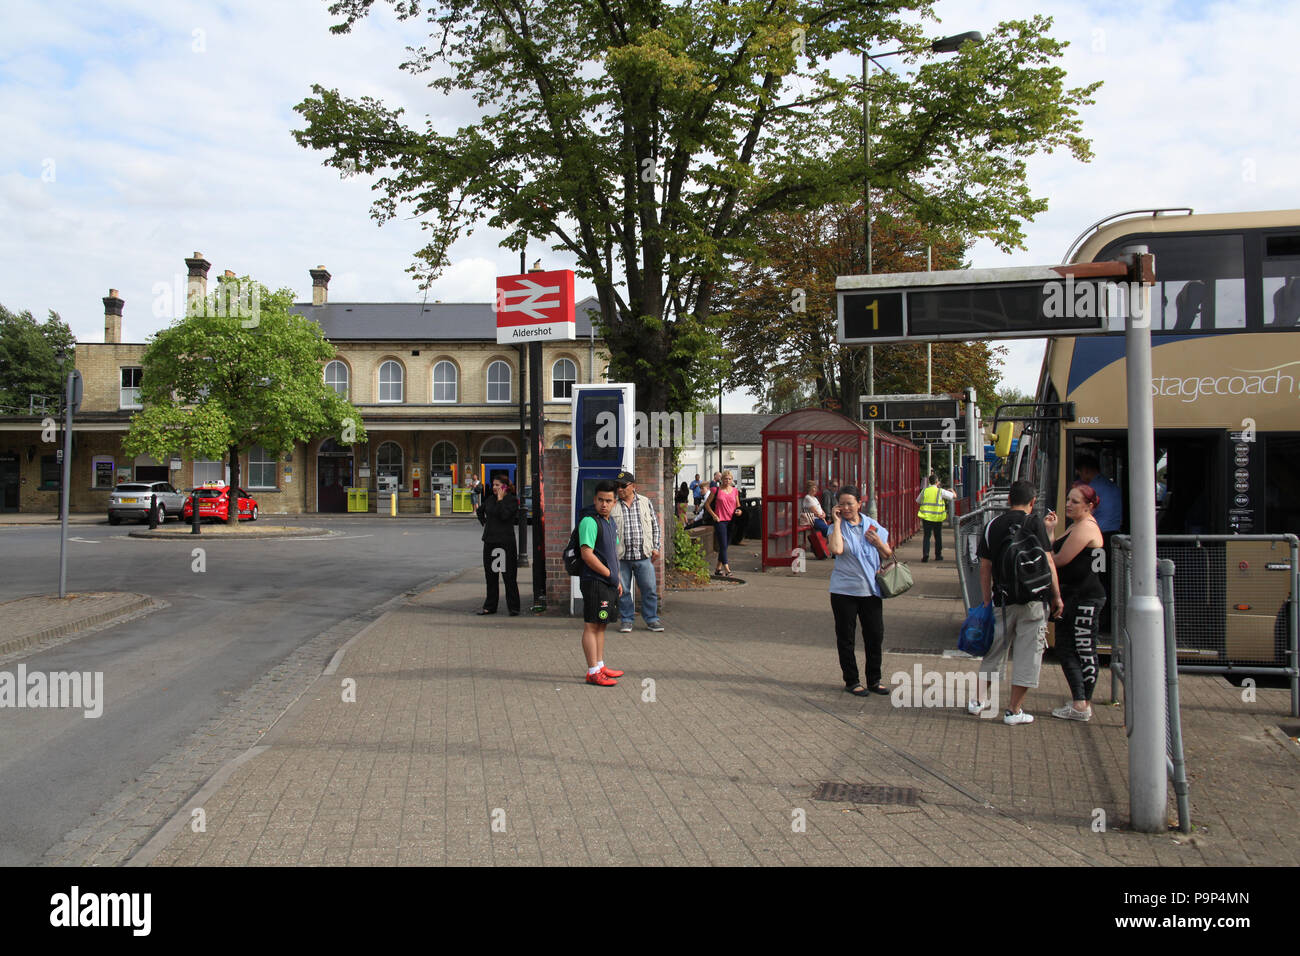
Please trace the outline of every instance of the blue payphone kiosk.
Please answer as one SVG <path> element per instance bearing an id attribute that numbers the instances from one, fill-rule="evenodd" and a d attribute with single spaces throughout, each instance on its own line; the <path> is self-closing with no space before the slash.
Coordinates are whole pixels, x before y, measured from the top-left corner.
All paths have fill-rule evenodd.
<path id="1" fill-rule="evenodd" d="M 635 452 L 635 386 L 631 384 L 573 385 L 572 396 L 571 497 L 573 504 L 572 523 L 576 524 L 581 510 L 591 506 L 596 484 L 602 480 L 613 479 L 622 471 L 632 471 Z M 571 578 L 571 593 L 570 614 L 581 597 L 579 578 Z"/>

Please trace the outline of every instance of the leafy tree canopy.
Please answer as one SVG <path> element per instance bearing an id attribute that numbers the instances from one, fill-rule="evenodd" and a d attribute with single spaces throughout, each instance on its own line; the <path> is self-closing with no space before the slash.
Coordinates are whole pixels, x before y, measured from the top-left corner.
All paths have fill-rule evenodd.
<path id="1" fill-rule="evenodd" d="M 0 414 L 26 413 L 31 407 L 31 396 L 43 397 L 51 410 L 59 405 L 65 388 L 65 377 L 57 358 L 58 352 L 63 349 L 69 361 L 73 355 L 75 340 L 69 327 L 56 312 L 50 310 L 45 323 L 38 323 L 28 309 L 16 314 L 0 304 Z"/>
<path id="2" fill-rule="evenodd" d="M 863 206 L 860 202 L 831 204 L 814 211 L 769 214 L 757 223 L 758 252 L 738 266 L 732 281 L 721 286 L 720 299 L 730 310 L 723 340 L 734 355 L 733 382 L 763 395 L 767 403 L 784 408 L 789 396 L 806 396 L 810 402 L 857 417 L 856 398 L 867 391 L 867 349 L 836 344 L 836 277 L 865 270 Z M 924 271 L 928 262 L 935 270 L 964 268 L 965 244 L 921 227 L 896 196 L 873 215 L 873 264 L 877 272 Z M 984 342 L 944 343 L 933 345 L 931 391 L 936 394 L 958 393 L 973 385 L 979 397 L 993 394 L 1005 348 Z M 894 344 L 874 347 L 874 390 L 876 394 L 926 393 L 926 345 Z"/>
<path id="3" fill-rule="evenodd" d="M 148 454 L 160 460 L 178 448 L 208 459 L 230 458 L 232 484 L 239 484 L 238 452 L 259 444 L 272 453 L 289 451 L 297 441 L 309 441 L 323 434 L 338 436 L 343 445 L 366 439 L 360 411 L 323 381 L 321 366 L 337 353 L 314 322 L 290 312 L 294 294 L 288 288 L 273 292 L 258 284 L 256 294 L 245 293 L 244 302 L 257 302 L 255 313 L 214 315 L 209 308 L 179 320 L 154 336 L 142 359 L 142 411 L 134 415 L 122 448 L 127 455 Z M 251 290 L 251 279 L 219 279 Z"/>
<path id="4" fill-rule="evenodd" d="M 448 96 L 473 96 L 482 118 L 454 132 L 437 130 L 430 118 L 414 124 L 381 101 L 318 86 L 297 108 L 306 126 L 293 134 L 302 146 L 327 152 L 327 166 L 377 175 L 374 215 L 383 222 L 408 205 L 431 233 L 413 268 L 430 280 L 447 265 L 450 246 L 481 221 L 506 231 L 511 249 L 540 238 L 576 258 L 579 272 L 595 281 L 614 378 L 635 382 L 644 408 L 685 411 L 694 405 L 700 385 L 717 379 L 716 291 L 734 263 L 754 252 L 761 220 L 774 213 L 816 210 L 859 193 L 865 180 L 906 203 L 916 222 L 961 236 L 985 236 L 1005 249 L 1022 244 L 1021 223 L 1047 207 L 1026 183 L 1026 157 L 1064 147 L 1082 161 L 1091 155 L 1077 115 L 1097 86 L 1069 88 L 1058 62 L 1064 44 L 1049 36 L 1049 18 L 1010 21 L 986 30 L 986 41 L 943 57 L 931 53 L 921 22 L 934 16 L 931 0 L 848 0 L 841 2 L 690 0 L 610 4 L 605 0 L 454 0 L 390 0 L 399 19 L 425 17 L 430 37 L 400 66 Z M 905 47 L 911 75 L 877 72 L 870 90 L 875 143 L 869 168 L 861 143 L 863 89 L 856 71 L 831 58 L 866 47 L 883 52 Z M 375 0 L 339 0 L 329 7 L 341 34 L 370 13 Z"/>

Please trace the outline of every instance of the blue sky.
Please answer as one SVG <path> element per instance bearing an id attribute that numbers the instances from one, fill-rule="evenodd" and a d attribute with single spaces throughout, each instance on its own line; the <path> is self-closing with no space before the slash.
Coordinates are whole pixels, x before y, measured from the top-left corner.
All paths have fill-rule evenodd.
<path id="1" fill-rule="evenodd" d="M 155 310 L 155 286 L 172 284 L 192 251 L 204 252 L 216 274 L 228 268 L 310 297 L 308 269 L 322 263 L 330 269 L 332 300 L 411 301 L 421 297 L 405 268 L 425 238 L 417 223 L 403 219 L 378 227 L 368 214 L 372 195 L 362 176 L 343 180 L 290 137 L 299 120 L 292 110 L 314 83 L 408 107 L 408 119 L 430 112 L 444 130 L 473 119 L 469 97 L 445 100 L 396 68 L 406 45 L 424 37 L 419 23 L 398 24 L 385 2 L 349 35 L 333 36 L 325 1 L 48 3 L 6 0 L 6 30 L 0 37 L 0 113 L 7 126 L 0 153 L 0 299 L 9 309 L 58 310 L 83 341 L 102 341 L 102 298 L 112 286 L 125 298 L 124 336 L 138 342 L 167 323 Z M 1298 207 L 1295 99 L 1300 83 L 1300 2 L 1084 2 L 1080 0 L 940 0 L 935 35 L 980 28 L 1040 11 L 1055 17 L 1054 35 L 1071 43 L 1064 62 L 1072 86 L 1104 79 L 1096 104 L 1082 115 L 1097 157 L 1086 166 L 1061 153 L 1037 158 L 1030 165 L 1031 187 L 1052 200 L 1049 211 L 1027 227 L 1028 249 L 1008 256 L 983 243 L 972 251 L 978 267 L 1056 263 L 1078 231 L 1101 216 L 1124 209 L 1188 204 L 1203 212 Z M 496 273 L 515 270 L 517 256 L 497 246 L 500 236 L 484 228 L 453 249 L 453 263 L 428 296 L 446 301 L 489 301 Z M 1028 390 L 1037 379 L 1041 343 L 1015 343 L 1004 373 L 1009 383 Z M 572 265 L 541 247 L 528 252 L 555 268 Z M 749 399 L 740 392 L 728 397 L 727 410 L 748 411 Z"/>

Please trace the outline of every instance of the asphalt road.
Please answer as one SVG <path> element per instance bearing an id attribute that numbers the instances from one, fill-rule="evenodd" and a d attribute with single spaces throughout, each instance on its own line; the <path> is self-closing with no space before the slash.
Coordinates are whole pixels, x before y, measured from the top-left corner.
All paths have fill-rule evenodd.
<path id="1" fill-rule="evenodd" d="M 443 579 L 480 561 L 479 524 L 471 519 L 429 520 L 309 515 L 289 518 L 267 516 L 270 522 L 304 524 L 341 533 L 324 539 L 219 540 L 210 536 L 182 542 L 128 538 L 133 526 L 71 525 L 67 582 L 70 591 L 135 591 L 166 600 L 171 606 L 21 659 L 30 671 L 103 671 L 104 715 L 94 720 L 68 709 L 0 709 L 0 865 L 29 865 L 152 764 L 169 753 L 302 644 L 339 623 L 433 579 Z M 57 593 L 59 542 L 58 526 L 0 527 L 0 602 L 32 594 Z M 205 548 L 206 570 L 194 571 L 194 546 Z M 11 657 L 0 668 L 13 672 L 19 662 Z"/>

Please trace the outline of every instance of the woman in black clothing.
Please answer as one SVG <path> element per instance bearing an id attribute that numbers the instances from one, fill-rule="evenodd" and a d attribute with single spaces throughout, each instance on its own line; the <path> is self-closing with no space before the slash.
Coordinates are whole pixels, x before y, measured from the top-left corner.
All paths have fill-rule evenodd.
<path id="1" fill-rule="evenodd" d="M 484 529 L 482 537 L 483 545 L 483 561 L 486 583 L 486 597 L 483 608 L 478 611 L 479 615 L 496 613 L 499 599 L 498 574 L 504 574 L 507 607 L 511 616 L 517 616 L 520 611 L 520 599 L 517 581 L 517 550 L 516 527 L 518 512 L 518 502 L 513 490 L 505 477 L 493 477 L 491 493 L 484 498 L 476 513 Z"/>
<path id="2" fill-rule="evenodd" d="M 1071 523 L 1065 534 L 1054 543 L 1052 557 L 1057 570 L 1064 609 L 1056 624 L 1055 650 L 1071 690 L 1073 702 L 1053 710 L 1053 717 L 1086 721 L 1092 717 L 1091 699 L 1099 673 L 1097 638 L 1101 611 L 1106 602 L 1105 590 L 1094 568 L 1097 553 L 1103 546 L 1103 535 L 1092 514 L 1100 501 L 1096 491 L 1080 481 L 1069 491 L 1065 506 L 1066 517 Z M 1054 533 L 1058 518 L 1050 511 L 1043 521 L 1050 533 Z"/>

